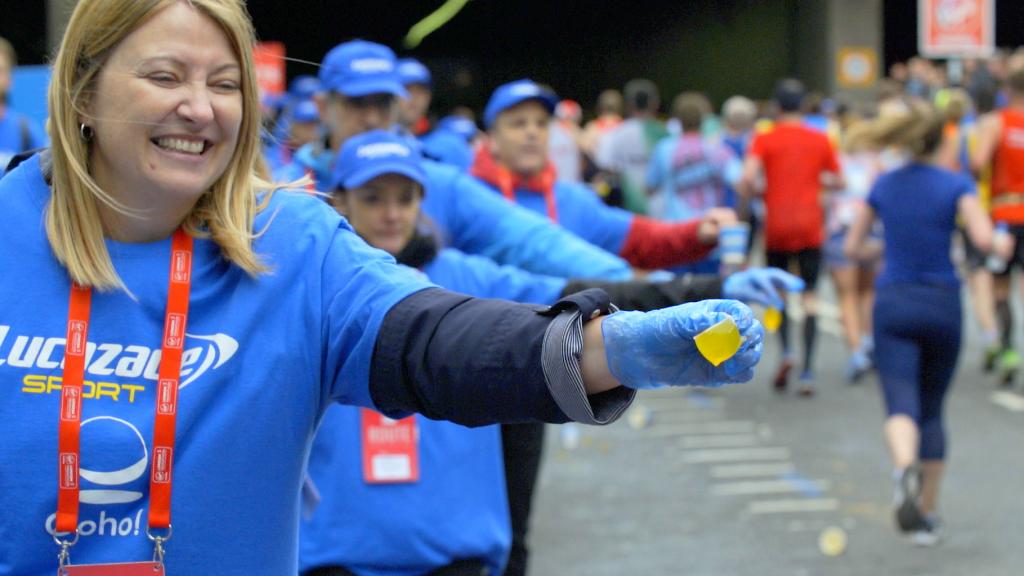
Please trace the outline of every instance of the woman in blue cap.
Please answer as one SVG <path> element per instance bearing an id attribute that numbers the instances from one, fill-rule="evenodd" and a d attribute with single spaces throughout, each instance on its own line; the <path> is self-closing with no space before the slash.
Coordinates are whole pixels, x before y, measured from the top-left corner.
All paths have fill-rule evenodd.
<path id="1" fill-rule="evenodd" d="M 606 423 L 621 415 L 638 388 L 747 381 L 760 356 L 763 331 L 745 304 L 726 300 L 695 303 L 649 313 L 612 311 L 603 292 L 589 291 L 544 307 L 473 298 L 439 289 L 365 244 L 329 206 L 303 192 L 282 192 L 260 178 L 260 116 L 251 24 L 239 0 L 83 0 L 76 5 L 54 62 L 48 105 L 53 148 L 28 159 L 0 180 L 0 266 L 6 276 L 0 291 L 0 438 L 0 533 L 0 571 L 3 575 L 102 574 L 292 574 L 296 569 L 300 488 L 313 435 L 326 408 L 335 402 L 370 407 L 397 419 L 413 412 L 472 425 L 531 418 Z M 698 354 L 692 337 L 727 316 L 735 319 L 746 341 L 733 358 L 715 368 Z"/>
<path id="2" fill-rule="evenodd" d="M 484 567 L 492 574 L 501 574 L 512 543 L 498 427 L 471 428 L 413 417 L 407 421 L 416 431 L 417 444 L 409 447 L 406 457 L 416 461 L 416 474 L 410 465 L 404 477 L 381 479 L 366 468 L 367 453 L 374 451 L 367 425 L 380 417 L 369 411 L 337 405 L 327 410 L 311 455 L 309 472 L 322 501 L 301 527 L 300 571 L 308 576 L 400 574 L 480 574 Z M 430 280 L 446 288 L 475 296 L 549 304 L 570 293 L 596 286 L 607 289 L 616 304 L 627 309 L 652 309 L 703 298 L 738 297 L 767 305 L 782 305 L 776 289 L 800 289 L 799 280 L 778 270 L 755 269 L 736 274 L 724 284 L 717 276 L 692 277 L 656 284 L 633 282 L 621 284 L 574 281 L 532 274 L 452 249 L 440 247 L 419 207 L 429 184 L 416 149 L 395 133 L 375 131 L 352 138 L 343 147 L 332 178 L 333 203 L 370 245 L 388 251 L 402 264 L 421 270 Z"/>

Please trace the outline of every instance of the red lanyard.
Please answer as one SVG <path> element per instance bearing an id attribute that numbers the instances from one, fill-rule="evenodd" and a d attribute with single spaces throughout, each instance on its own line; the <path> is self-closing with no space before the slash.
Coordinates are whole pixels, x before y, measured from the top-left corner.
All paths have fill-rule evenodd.
<path id="1" fill-rule="evenodd" d="M 193 239 L 180 229 L 173 234 L 169 284 L 157 388 L 150 483 L 150 506 L 148 524 L 150 529 L 170 530 L 170 509 L 178 388 L 188 312 L 193 248 Z M 58 446 L 59 458 L 58 500 L 56 526 L 58 532 L 75 533 L 77 529 L 79 501 L 80 435 L 83 386 L 92 289 L 73 284 L 70 297 L 62 388 Z"/>

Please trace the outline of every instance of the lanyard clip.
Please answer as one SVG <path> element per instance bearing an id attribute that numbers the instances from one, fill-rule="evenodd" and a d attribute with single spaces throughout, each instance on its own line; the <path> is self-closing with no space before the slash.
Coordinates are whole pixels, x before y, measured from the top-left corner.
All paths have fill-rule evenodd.
<path id="1" fill-rule="evenodd" d="M 72 533 L 74 538 L 68 538 L 66 533 L 64 536 L 53 535 L 54 540 L 60 547 L 60 551 L 58 555 L 58 565 L 59 567 L 58 574 L 62 575 L 66 573 L 66 569 L 70 564 L 70 548 L 78 542 L 79 534 L 77 530 Z"/>
<path id="2" fill-rule="evenodd" d="M 154 542 L 154 546 L 153 561 L 162 565 L 164 560 L 165 554 L 164 544 L 171 539 L 173 532 L 173 526 L 168 523 L 166 535 L 154 534 L 152 527 L 147 527 L 146 532 L 147 538 Z"/>

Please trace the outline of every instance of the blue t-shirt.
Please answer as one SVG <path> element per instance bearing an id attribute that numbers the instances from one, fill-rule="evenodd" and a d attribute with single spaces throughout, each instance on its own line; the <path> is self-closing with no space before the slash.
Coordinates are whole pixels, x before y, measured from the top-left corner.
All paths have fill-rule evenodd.
<path id="1" fill-rule="evenodd" d="M 417 416 L 420 481 L 411 484 L 371 485 L 363 479 L 360 410 L 347 406 L 331 406 L 325 415 L 310 457 L 309 472 L 321 500 L 300 530 L 300 572 L 322 566 L 343 566 L 361 576 L 418 576 L 462 558 L 485 559 L 494 574 L 501 574 L 511 545 L 511 538 L 499 426 L 468 428 L 453 423 L 434 421 Z M 447 289 L 478 297 L 497 298 L 537 304 L 553 304 L 567 285 L 564 279 L 535 275 L 452 249 L 444 249 L 422 269 L 432 282 Z"/>
<path id="2" fill-rule="evenodd" d="M 960 284 L 950 257 L 952 235 L 956 227 L 959 200 L 962 196 L 975 193 L 974 182 L 966 176 L 926 164 L 913 163 L 879 177 L 869 195 L 868 202 L 883 223 L 886 255 L 885 266 L 877 281 L 879 287 L 897 284 L 921 284 L 956 287 Z"/>
<path id="3" fill-rule="evenodd" d="M 27 117 L 11 109 L 7 110 L 0 114 L 0 177 L 4 174 L 8 164 L 15 155 L 26 151 L 44 147 L 48 145 L 48 140 L 44 131 L 34 122 Z"/>
<path id="4" fill-rule="evenodd" d="M 368 389 L 370 362 L 383 317 L 399 300 L 432 285 L 364 243 L 328 205 L 304 194 L 280 192 L 257 218 L 256 229 L 267 231 L 255 240 L 255 250 L 273 270 L 254 279 L 224 260 L 218 247 L 208 239 L 195 239 L 192 288 L 179 398 L 172 507 L 173 535 L 166 560 L 168 574 L 295 574 L 297 562 L 298 497 L 309 448 L 320 417 L 331 401 L 372 407 Z M 56 260 L 45 237 L 43 211 L 51 193 L 41 174 L 37 155 L 0 180 L 0 212 L 7 221 L 0 229 L 0 356 L 0 485 L 0 575 L 53 576 L 57 549 L 50 534 L 56 508 L 57 423 L 70 283 L 65 270 Z M 157 369 L 166 300 L 170 241 L 137 244 L 107 242 L 115 267 L 134 298 L 122 292 L 93 293 L 82 420 L 80 540 L 70 552 L 75 563 L 140 561 L 152 558 L 152 543 L 146 537 L 147 498 Z"/>

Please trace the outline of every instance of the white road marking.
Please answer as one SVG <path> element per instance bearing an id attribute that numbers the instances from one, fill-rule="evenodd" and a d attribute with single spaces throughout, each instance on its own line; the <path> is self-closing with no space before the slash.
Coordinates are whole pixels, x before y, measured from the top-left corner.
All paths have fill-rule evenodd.
<path id="1" fill-rule="evenodd" d="M 779 464 L 771 463 L 769 464 L 743 464 L 721 465 L 712 467 L 710 471 L 712 478 L 721 480 L 730 479 L 765 477 L 776 477 L 795 472 L 795 466 L 791 463 L 783 463 Z"/>
<path id="2" fill-rule="evenodd" d="M 788 460 L 790 456 L 789 449 L 781 447 L 771 447 L 767 448 L 740 448 L 695 450 L 684 452 L 682 456 L 682 462 L 690 464 L 729 462 L 739 462 L 769 460 Z"/>
<path id="3" fill-rule="evenodd" d="M 760 445 L 760 438 L 754 434 L 720 434 L 716 435 L 697 435 L 681 438 L 679 444 L 683 449 L 709 448 L 741 448 L 756 447 Z"/>
<path id="4" fill-rule="evenodd" d="M 828 512 L 837 510 L 840 502 L 836 499 L 826 498 L 821 499 L 802 499 L 768 500 L 755 501 L 748 504 L 748 511 L 752 514 L 802 513 L 807 512 Z"/>
<path id="5" fill-rule="evenodd" d="M 747 496 L 767 494 L 780 494 L 805 493 L 808 489 L 820 491 L 824 491 L 830 489 L 830 482 L 825 481 L 767 480 L 765 481 L 750 481 L 732 482 L 713 485 L 711 489 L 712 494 L 718 496 Z"/>

